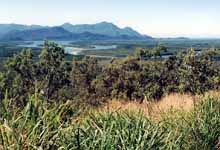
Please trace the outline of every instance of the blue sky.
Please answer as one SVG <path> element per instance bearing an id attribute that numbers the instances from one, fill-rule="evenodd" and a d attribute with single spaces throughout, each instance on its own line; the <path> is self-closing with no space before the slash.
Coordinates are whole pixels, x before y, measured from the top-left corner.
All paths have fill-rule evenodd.
<path id="1" fill-rule="evenodd" d="M 178 36 L 205 37 L 220 37 L 220 0 L 0 0 L 0 23 L 11 23 L 30 24 L 53 25 L 59 25 L 68 22 L 75 24 L 94 23 L 105 21 L 112 22 L 121 27 L 129 26 L 142 33 L 157 37 Z"/>

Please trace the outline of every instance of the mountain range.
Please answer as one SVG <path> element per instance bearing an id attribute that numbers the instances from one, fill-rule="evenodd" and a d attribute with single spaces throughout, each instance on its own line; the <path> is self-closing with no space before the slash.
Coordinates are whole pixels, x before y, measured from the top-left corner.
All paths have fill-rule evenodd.
<path id="1" fill-rule="evenodd" d="M 39 40 L 46 40 L 44 39 L 51 40 L 122 40 L 151 39 L 151 37 L 146 35 L 143 35 L 139 33 L 130 27 L 120 28 L 112 23 L 104 22 L 100 22 L 102 23 L 93 24 L 89 24 L 73 25 L 69 23 L 64 23 L 64 24 L 60 26 L 48 27 L 50 26 L 31 25 L 9 24 L 0 24 L 0 40 L 11 41 L 18 41 Z"/>

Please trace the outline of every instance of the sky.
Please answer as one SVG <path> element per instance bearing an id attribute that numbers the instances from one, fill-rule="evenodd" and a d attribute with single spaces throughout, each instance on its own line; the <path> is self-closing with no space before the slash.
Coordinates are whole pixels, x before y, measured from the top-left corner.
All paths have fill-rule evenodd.
<path id="1" fill-rule="evenodd" d="M 128 26 L 133 28 L 143 34 L 146 34 L 155 37 L 177 37 L 181 36 L 188 37 L 220 37 L 220 0 L 0 0 L 0 23 L 34 24 L 55 26 L 53 25 L 60 25 L 66 22 L 74 24 L 91 24 L 105 21 L 114 23 L 120 27 L 124 27 Z"/>

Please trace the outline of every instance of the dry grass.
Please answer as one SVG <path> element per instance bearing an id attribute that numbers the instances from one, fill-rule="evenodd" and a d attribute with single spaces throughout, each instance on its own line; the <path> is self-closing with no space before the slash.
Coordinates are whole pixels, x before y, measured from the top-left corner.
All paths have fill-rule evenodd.
<path id="1" fill-rule="evenodd" d="M 149 117 L 158 118 L 158 117 L 172 109 L 181 111 L 188 112 L 193 108 L 200 98 L 202 96 L 193 96 L 186 94 L 181 94 L 173 93 L 163 98 L 157 102 L 150 102 L 145 100 L 141 105 L 139 102 L 131 101 L 130 102 L 122 100 L 113 100 L 101 107 L 95 110 L 95 112 L 118 112 L 122 111 L 137 112 L 142 112 L 145 116 Z M 209 92 L 204 95 L 208 95 L 212 97 L 220 97 L 220 92 L 212 91 Z"/>
<path id="2" fill-rule="evenodd" d="M 188 111 L 192 109 L 194 105 L 194 104 L 197 100 L 198 99 L 194 96 L 192 96 L 184 94 L 185 95 L 181 94 L 171 94 L 167 96 L 163 98 L 161 98 L 163 99 L 157 102 L 151 104 L 154 106 L 152 106 L 154 110 L 152 111 L 161 112 L 165 112 L 172 108 L 180 110 Z"/>
<path id="3" fill-rule="evenodd" d="M 215 98 L 219 98 L 220 96 L 220 91 L 210 91 L 204 94 L 207 95 L 208 95 Z"/>
<path id="4" fill-rule="evenodd" d="M 131 101 L 131 102 L 120 100 L 113 100 L 108 103 L 95 111 L 102 112 L 110 112 L 121 111 L 138 112 L 142 112 L 144 115 L 149 117 L 154 116 L 154 117 L 162 113 L 166 112 L 172 108 L 175 109 L 181 110 L 188 111 L 192 109 L 194 105 L 195 97 L 187 95 L 175 94 L 171 94 L 163 98 L 159 101 L 158 102 L 154 102 L 144 101 L 141 105 L 139 102 Z"/>

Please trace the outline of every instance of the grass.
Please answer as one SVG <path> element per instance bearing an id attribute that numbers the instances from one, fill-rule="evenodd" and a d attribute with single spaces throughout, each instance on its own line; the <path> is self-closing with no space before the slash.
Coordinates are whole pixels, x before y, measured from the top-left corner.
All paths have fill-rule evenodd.
<path id="1" fill-rule="evenodd" d="M 97 109 L 96 107 L 94 111 L 91 112 L 96 112 L 100 113 L 107 112 L 121 112 L 125 111 L 132 112 L 137 112 L 141 111 L 145 117 L 157 118 L 161 116 L 163 114 L 172 109 L 179 110 L 184 111 L 182 112 L 187 112 L 193 109 L 195 103 L 199 101 L 199 97 L 197 96 L 193 96 L 185 94 L 180 94 L 174 93 L 169 95 L 162 98 L 161 100 L 157 101 L 148 101 L 146 100 L 142 103 L 137 102 L 133 101 L 129 101 L 117 100 L 115 99 L 110 101 Z M 215 91 L 209 93 L 209 95 L 212 95 L 213 97 L 217 97 L 217 92 L 213 92 Z"/>
<path id="2" fill-rule="evenodd" d="M 207 97 L 199 103 L 191 111 L 187 112 L 182 111 L 178 110 L 171 110 L 162 116 L 162 117 L 159 121 L 155 121 L 146 117 L 141 113 L 138 114 L 135 112 L 130 111 L 130 113 L 126 112 L 104 113 L 100 113 L 94 116 L 92 116 L 84 123 L 84 129 L 81 133 L 81 136 L 84 141 L 82 143 L 83 148 L 96 149 L 197 149 L 201 150 L 214 149 L 219 149 L 220 131 L 220 99 L 213 98 Z"/>
<path id="3" fill-rule="evenodd" d="M 113 150 L 118 149 L 123 150 L 168 149 L 191 149 L 195 150 L 220 149 L 220 96 L 214 97 L 206 96 L 198 101 L 194 106 L 189 108 L 192 102 L 187 103 L 175 102 L 174 96 L 180 98 L 180 95 L 172 95 L 167 98 L 167 103 L 162 101 L 157 104 L 163 109 L 160 113 L 160 119 L 155 119 L 145 114 L 138 104 L 129 104 L 135 109 L 125 109 L 121 110 L 117 109 L 113 111 L 107 110 L 89 114 L 84 118 L 82 118 L 84 110 L 79 108 L 74 103 L 69 101 L 65 103 L 48 106 L 45 101 L 36 94 L 30 98 L 29 103 L 23 108 L 14 107 L 10 102 L 6 94 L 5 99 L 1 101 L 0 110 L 0 149 L 8 150 L 15 149 L 34 149 L 38 150 L 45 149 L 58 149 L 63 150 L 68 149 L 79 149 L 84 150 L 88 149 Z M 181 97 L 182 100 L 193 100 L 186 95 Z M 172 107 L 165 106 L 170 102 L 174 103 Z M 128 107 L 128 103 L 120 106 Z M 156 109 L 155 104 L 150 104 Z M 184 106 L 186 106 L 182 109 L 178 109 Z M 144 108 L 145 106 L 140 106 Z"/>
<path id="4" fill-rule="evenodd" d="M 50 149 L 48 148 L 56 149 L 56 144 L 59 140 L 59 134 L 64 134 L 66 129 L 70 128 L 71 119 L 77 113 L 73 107 L 75 106 L 69 102 L 59 105 L 55 105 L 52 107 L 48 107 L 45 102 L 35 95 L 31 97 L 29 102 L 25 107 L 21 109 L 17 108 L 12 108 L 7 97 L 2 101 L 1 109 L 0 132 L 0 149 L 8 150 L 15 149 Z"/>

